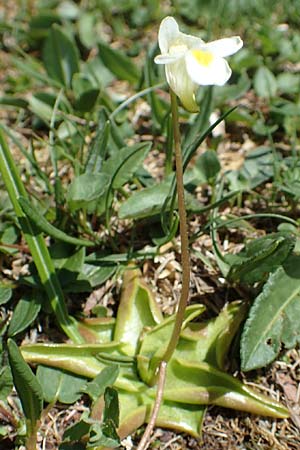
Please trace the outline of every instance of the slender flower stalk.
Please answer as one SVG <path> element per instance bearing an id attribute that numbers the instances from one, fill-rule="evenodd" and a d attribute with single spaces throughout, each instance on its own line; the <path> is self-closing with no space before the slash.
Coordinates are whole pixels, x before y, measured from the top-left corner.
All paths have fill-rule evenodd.
<path id="1" fill-rule="evenodd" d="M 165 65 L 165 70 L 167 81 L 170 87 L 172 121 L 175 156 L 177 189 L 178 209 L 180 225 L 182 279 L 182 288 L 172 334 L 170 340 L 154 375 L 151 384 L 157 383 L 157 393 L 154 406 L 145 432 L 137 450 L 145 450 L 149 444 L 149 439 L 156 422 L 162 400 L 168 362 L 169 362 L 177 346 L 179 340 L 185 312 L 189 297 L 190 275 L 190 259 L 187 220 L 184 195 L 183 172 L 180 131 L 179 126 L 177 95 L 184 108 L 191 112 L 197 112 L 199 108 L 195 98 L 195 93 L 199 85 L 224 85 L 231 75 L 231 70 L 224 57 L 234 54 L 242 47 L 243 43 L 239 36 L 222 39 L 208 43 L 197 37 L 185 34 L 179 31 L 178 25 L 174 18 L 166 17 L 161 23 L 158 36 L 159 46 L 162 53 L 155 58 L 155 63 Z"/>
<path id="2" fill-rule="evenodd" d="M 168 346 L 162 359 L 163 361 L 168 362 L 170 359 L 177 345 L 179 338 L 185 310 L 189 299 L 190 273 L 190 261 L 187 220 L 186 213 L 184 193 L 183 174 L 183 168 L 181 146 L 181 141 L 178 114 L 178 106 L 176 94 L 170 89 L 174 143 L 175 157 L 175 164 L 177 188 L 178 208 L 180 227 L 181 255 L 182 275 L 182 288 L 173 330 Z"/>
<path id="3" fill-rule="evenodd" d="M 158 366 L 151 384 L 157 383 L 157 392 L 155 402 L 150 416 L 149 421 L 142 438 L 136 450 L 146 450 L 149 444 L 150 437 L 156 422 L 159 412 L 160 406 L 163 400 L 163 394 L 166 376 L 167 365 L 171 358 L 177 346 L 179 339 L 185 312 L 189 297 L 190 273 L 190 259 L 187 220 L 185 204 L 183 177 L 183 167 L 178 112 L 178 104 L 176 94 L 170 89 L 172 119 L 175 156 L 175 164 L 177 188 L 178 211 L 180 222 L 181 258 L 182 272 L 182 284 L 181 293 L 172 334 L 165 352 Z"/>

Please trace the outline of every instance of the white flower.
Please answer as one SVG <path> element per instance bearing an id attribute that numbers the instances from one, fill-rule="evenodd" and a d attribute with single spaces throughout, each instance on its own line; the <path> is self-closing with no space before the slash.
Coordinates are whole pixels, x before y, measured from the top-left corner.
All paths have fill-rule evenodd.
<path id="1" fill-rule="evenodd" d="M 230 38 L 226 38 L 206 43 L 200 38 L 185 34 L 179 31 L 178 25 L 174 18 L 170 17 L 166 17 L 161 23 L 158 36 L 159 46 L 162 54 L 155 57 L 155 63 L 165 65 L 166 78 L 169 85 L 179 98 L 186 109 L 192 112 L 196 112 L 199 108 L 195 101 L 195 92 L 198 85 L 224 85 L 231 75 L 231 70 L 227 62 L 224 57 L 234 54 L 242 47 L 243 43 L 240 37 L 236 36 Z"/>

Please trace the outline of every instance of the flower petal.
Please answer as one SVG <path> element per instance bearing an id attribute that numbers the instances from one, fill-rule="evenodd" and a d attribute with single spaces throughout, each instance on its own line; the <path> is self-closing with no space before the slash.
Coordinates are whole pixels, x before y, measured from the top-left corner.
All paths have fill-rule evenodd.
<path id="1" fill-rule="evenodd" d="M 205 44 L 203 40 L 201 38 L 183 33 L 179 31 L 178 41 L 181 45 L 185 45 L 187 49 L 197 48 L 201 47 Z"/>
<path id="2" fill-rule="evenodd" d="M 162 55 L 158 55 L 154 58 L 154 62 L 157 64 L 171 64 L 177 61 L 182 58 L 183 55 L 181 54 L 176 54 L 172 55 L 168 54 L 164 54 Z"/>
<path id="3" fill-rule="evenodd" d="M 195 97 L 194 92 L 197 86 L 196 85 L 188 74 L 186 70 L 185 60 L 181 60 L 179 61 L 165 66 L 165 69 L 167 81 L 170 87 L 180 99 L 183 105 L 188 111 L 192 112 L 196 112 L 200 109 L 195 101 Z"/>
<path id="4" fill-rule="evenodd" d="M 162 20 L 162 21 L 160 25 L 158 36 L 158 41 L 160 49 L 162 54 L 165 54 L 169 52 L 169 49 L 172 44 L 173 43 L 178 39 L 179 33 L 179 28 L 177 23 L 173 17 L 169 16 Z"/>
<path id="5" fill-rule="evenodd" d="M 243 42 L 239 36 L 233 36 L 235 37 L 221 39 L 205 44 L 205 49 L 210 52 L 217 56 L 222 57 L 230 56 L 231 55 L 235 53 L 243 46 Z"/>
<path id="6" fill-rule="evenodd" d="M 232 72 L 226 60 L 217 56 L 216 56 L 211 53 L 205 52 L 208 56 L 202 60 L 197 55 L 198 50 L 192 50 L 187 53 L 185 57 L 187 74 L 191 79 L 194 83 L 201 85 L 224 85 L 230 77 Z"/>
<path id="7" fill-rule="evenodd" d="M 197 37 L 180 32 L 178 25 L 176 21 L 173 17 L 169 16 L 161 21 L 158 36 L 158 40 L 160 49 L 162 54 L 166 54 L 170 52 L 173 53 L 178 48 L 187 50 L 193 48 L 198 47 L 204 44 L 203 40 Z"/>

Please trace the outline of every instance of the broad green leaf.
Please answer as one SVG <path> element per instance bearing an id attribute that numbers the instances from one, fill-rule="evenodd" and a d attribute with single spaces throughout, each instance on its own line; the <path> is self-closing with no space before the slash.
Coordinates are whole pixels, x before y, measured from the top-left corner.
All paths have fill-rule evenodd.
<path id="1" fill-rule="evenodd" d="M 88 434 L 91 426 L 91 422 L 86 419 L 82 419 L 78 422 L 77 422 L 66 429 L 63 435 L 64 444 L 65 443 L 71 442 L 75 441 L 78 441 L 84 436 Z M 69 450 L 69 448 L 71 450 L 74 448 L 72 447 L 65 447 Z M 59 448 L 61 449 L 61 445 Z M 85 445 L 84 450 L 86 447 Z"/>
<path id="2" fill-rule="evenodd" d="M 260 146 L 248 154 L 241 169 L 231 171 L 226 175 L 230 184 L 230 189 L 234 191 L 241 190 L 247 190 L 252 189 L 269 179 L 274 173 L 274 158 L 273 151 L 270 147 Z"/>
<path id="3" fill-rule="evenodd" d="M 74 104 L 74 108 L 79 111 L 82 112 L 92 112 L 97 102 L 100 93 L 100 89 L 96 88 L 92 88 L 88 90 L 87 90 L 80 95 L 76 100 Z"/>
<path id="4" fill-rule="evenodd" d="M 112 339 L 114 330 L 115 320 L 113 317 L 101 316 L 103 317 L 94 317 L 90 318 L 82 319 L 78 326 L 80 333 L 84 338 L 85 342 L 98 343 L 109 343 Z M 98 308 L 94 307 L 93 312 L 97 312 Z"/>
<path id="5" fill-rule="evenodd" d="M 211 182 L 216 177 L 220 170 L 221 166 L 217 155 L 214 150 L 208 150 L 200 156 L 197 160 L 194 169 L 200 184 L 202 182 Z"/>
<path id="6" fill-rule="evenodd" d="M 78 292 L 87 291 L 90 289 L 90 285 L 84 277 L 81 277 L 81 274 L 84 262 L 85 254 L 85 247 L 81 247 L 80 249 L 70 255 L 66 258 L 58 259 L 57 262 L 57 267 L 60 267 L 57 271 L 58 277 L 63 288 L 67 292 Z"/>
<path id="7" fill-rule="evenodd" d="M 116 271 L 118 265 L 114 264 L 101 265 L 93 264 L 87 264 L 87 263 L 83 265 L 82 270 L 80 275 L 80 279 L 84 279 L 88 281 L 91 287 L 95 287 L 100 285 L 104 283 L 107 279 L 111 278 Z"/>
<path id="8" fill-rule="evenodd" d="M 178 403 L 171 401 L 165 400 L 160 408 L 158 417 L 156 425 L 160 427 L 173 429 L 177 431 L 186 433 L 196 438 L 196 439 L 200 439 L 201 437 L 202 426 L 206 411 L 207 408 L 206 405 L 195 405 L 184 403 Z"/>
<path id="9" fill-rule="evenodd" d="M 8 351 L 9 361 L 12 373 L 14 384 L 20 398 L 22 406 L 27 422 L 29 428 L 28 432 L 30 433 L 35 429 L 37 421 L 40 419 L 43 407 L 43 393 L 40 385 L 30 368 L 24 360 L 21 353 L 16 344 L 12 339 L 9 339 L 7 344 L 8 346 Z"/>
<path id="10" fill-rule="evenodd" d="M 94 174 L 86 173 L 81 175 L 80 175 L 73 180 L 69 186 L 67 196 L 67 201 L 71 210 L 74 211 L 81 209 L 94 208 L 96 204 L 97 200 L 99 200 L 106 190 L 111 177 L 105 173 Z"/>
<path id="11" fill-rule="evenodd" d="M 23 295 L 23 296 L 19 301 L 14 309 L 12 318 L 11 319 L 8 330 L 8 336 L 12 337 L 25 330 L 36 318 L 41 308 L 42 300 L 42 296 L 40 292 L 33 290 L 31 293 Z"/>
<path id="12" fill-rule="evenodd" d="M 11 299 L 13 290 L 12 292 L 12 290 L 11 287 L 7 286 L 2 283 L 0 285 L 0 305 L 2 305 L 6 303 Z"/>
<path id="13" fill-rule="evenodd" d="M 122 351 L 127 355 L 131 355 L 135 354 L 137 342 L 140 334 L 144 327 L 154 326 L 162 321 L 162 316 L 159 308 L 150 290 L 143 281 L 139 270 L 129 267 L 125 272 L 123 278 L 123 284 L 120 304 L 118 310 L 114 335 L 115 340 L 123 343 Z"/>
<path id="14" fill-rule="evenodd" d="M 164 396 L 166 400 L 195 405 L 203 405 L 214 404 L 220 406 L 273 417 L 280 417 L 284 418 L 288 417 L 288 410 L 280 405 L 277 401 L 258 393 L 250 389 L 244 384 L 241 381 L 205 362 L 191 361 L 186 361 L 182 359 L 173 359 L 168 366 Z"/>
<path id="15" fill-rule="evenodd" d="M 42 120 L 45 124 L 50 125 L 50 123 L 53 113 L 53 108 L 43 101 L 36 96 L 35 95 L 31 95 L 29 99 L 29 107 L 32 112 Z"/>
<path id="16" fill-rule="evenodd" d="M 244 319 L 246 310 L 245 305 L 239 301 L 235 301 L 225 305 L 217 316 L 205 322 L 189 322 L 182 331 L 175 355 L 180 358 L 186 360 L 190 360 L 205 361 L 210 364 L 219 369 L 225 369 L 227 361 L 226 359 L 232 342 L 239 328 L 241 323 Z"/>
<path id="17" fill-rule="evenodd" d="M 149 419 L 156 395 L 156 386 L 150 387 L 149 382 L 153 379 L 154 371 L 161 360 L 174 326 L 174 316 L 162 318 L 147 287 L 143 287 L 139 271 L 130 266 L 125 273 L 124 285 L 114 330 L 108 344 L 62 345 L 37 344 L 24 346 L 22 350 L 25 358 L 32 363 L 52 365 L 93 378 L 97 376 L 102 369 L 112 364 L 119 366 L 119 375 L 115 373 L 109 383 L 115 378 L 114 386 L 118 391 L 120 410 L 120 425 L 117 431 L 121 438 L 128 436 Z M 288 411 L 277 402 L 254 392 L 238 380 L 221 370 L 224 366 L 229 346 L 244 316 L 244 311 L 239 302 L 234 302 L 225 307 L 219 316 L 204 323 L 193 320 L 205 310 L 204 305 L 191 305 L 187 308 L 178 346 L 167 367 L 166 386 L 163 402 L 156 425 L 186 432 L 196 437 L 200 436 L 202 422 L 207 404 L 213 404 L 276 417 L 288 417 Z M 105 420 L 102 425 L 90 419 L 84 419 L 91 425 L 90 432 L 89 447 L 96 443 L 100 445 L 112 445 L 116 436 L 114 432 L 116 419 L 112 419 L 108 409 L 104 416 Z M 94 413 L 103 413 L 103 406 L 94 402 Z M 78 425 L 71 434 L 78 435 L 83 431 L 82 425 Z M 97 385 L 92 393 L 95 398 L 99 392 Z M 116 413 L 117 407 L 112 405 L 112 415 Z M 140 296 L 140 290 L 146 291 Z"/>
<path id="18" fill-rule="evenodd" d="M 89 12 L 85 12 L 81 10 L 80 16 L 78 20 L 78 31 L 80 40 L 87 48 L 91 48 L 97 44 L 98 36 L 96 24 L 97 24 L 97 17 L 93 11 Z"/>
<path id="19" fill-rule="evenodd" d="M 150 329 L 145 335 L 141 337 L 139 348 L 139 352 L 137 356 L 137 368 L 140 378 L 147 384 L 151 384 L 158 365 L 165 353 L 173 330 L 175 319 L 175 315 L 173 315 L 168 317 Z M 203 313 L 206 308 L 202 305 L 189 305 L 184 312 L 184 319 L 182 327 L 183 331 L 189 322 Z M 196 359 L 200 358 L 206 355 L 207 348 L 205 348 L 202 353 L 198 355 L 197 352 L 190 352 L 190 357 L 196 357 Z M 177 348 L 175 351 L 174 358 L 176 355 Z"/>
<path id="20" fill-rule="evenodd" d="M 141 73 L 131 59 L 122 52 L 113 48 L 103 42 L 98 45 L 99 49 L 99 56 L 104 64 L 117 78 L 121 79 L 126 80 L 133 84 L 138 82 L 141 76 Z"/>
<path id="21" fill-rule="evenodd" d="M 112 178 L 112 188 L 117 189 L 121 187 L 132 178 L 133 175 L 141 164 L 145 158 L 151 147 L 151 143 L 140 143 L 142 144 L 137 144 L 130 147 L 126 147 L 121 149 L 107 160 L 103 163 L 102 171 L 108 175 Z"/>
<path id="22" fill-rule="evenodd" d="M 170 179 L 168 179 L 158 184 L 134 192 L 131 196 L 121 204 L 119 211 L 119 217 L 122 219 L 127 218 L 136 219 L 140 219 L 162 214 L 163 211 L 168 211 L 170 208 L 170 202 L 166 205 L 167 201 L 171 198 L 172 189 Z M 200 202 L 197 201 L 194 196 L 188 192 L 185 192 L 186 210 L 198 213 L 205 210 Z M 171 235 L 172 230 L 170 230 Z"/>
<path id="23" fill-rule="evenodd" d="M 107 353 L 107 361 L 110 357 L 111 364 L 115 355 L 116 360 L 120 354 L 119 350 L 120 344 L 115 342 L 108 342 L 110 343 L 98 344 L 84 344 L 80 345 L 60 344 L 41 344 L 25 345 L 21 347 L 22 354 L 26 361 L 33 364 L 40 364 L 54 367 L 58 367 L 67 371 L 89 378 L 93 378 L 98 375 L 101 371 L 106 366 L 97 355 Z"/>
<path id="24" fill-rule="evenodd" d="M 49 403 L 54 403 L 58 401 L 62 403 L 71 404 L 78 400 L 82 395 L 82 389 L 86 383 L 86 379 L 78 375 L 76 375 L 56 368 L 39 365 L 37 371 L 36 376 L 42 388 L 44 400 Z"/>
<path id="25" fill-rule="evenodd" d="M 279 91 L 286 94 L 297 94 L 299 91 L 300 80 L 300 76 L 298 73 L 282 72 L 277 77 L 277 83 Z"/>
<path id="26" fill-rule="evenodd" d="M 79 71 L 79 52 L 73 40 L 63 31 L 62 27 L 55 24 L 52 27 L 46 40 L 43 51 L 43 58 L 45 67 L 47 72 L 50 77 L 59 82 L 66 88 L 70 88 L 71 86 L 73 75 Z"/>
<path id="27" fill-rule="evenodd" d="M 7 223 L 5 227 L 0 236 L 0 252 L 7 254 L 14 254 L 18 252 L 17 248 L 9 247 L 13 244 L 17 244 L 19 237 L 19 229 L 17 229 L 17 225 L 10 225 Z M 9 287 L 2 283 L 0 283 L 0 305 L 4 300 L 7 296 L 5 293 Z M 5 209 L 10 209 L 11 207 L 9 198 L 4 198 L 1 205 L 0 203 L 0 208 Z M 5 290 L 2 292 L 2 288 Z M 4 244 L 9 244 L 7 245 Z"/>
<path id="28" fill-rule="evenodd" d="M 49 30 L 54 23 L 58 23 L 60 20 L 59 16 L 54 12 L 50 12 L 50 10 L 46 10 L 36 14 L 29 20 L 29 31 L 28 31 L 30 39 L 34 40 L 38 42 L 42 39 L 44 39 L 47 37 Z"/>
<path id="29" fill-rule="evenodd" d="M 266 98 L 271 98 L 275 96 L 277 91 L 277 85 L 276 78 L 269 68 L 265 66 L 260 66 L 257 70 L 254 76 L 254 88 L 258 96 Z"/>
<path id="30" fill-rule="evenodd" d="M 91 242 L 83 239 L 82 239 L 71 236 L 68 234 L 55 227 L 47 221 L 43 215 L 24 197 L 19 197 L 19 203 L 21 207 L 24 212 L 32 221 L 37 227 L 41 231 L 50 236 L 54 238 L 74 245 L 88 246 L 92 246 L 95 244 Z"/>
<path id="31" fill-rule="evenodd" d="M 170 182 L 162 182 L 162 183 L 143 189 L 132 194 L 132 196 L 122 203 L 119 212 L 119 218 L 122 219 L 126 218 L 139 219 L 155 215 L 160 214 L 164 203 L 170 194 Z"/>
<path id="32" fill-rule="evenodd" d="M 290 255 L 281 267 L 271 274 L 261 293 L 255 300 L 250 310 L 249 315 L 244 327 L 241 342 L 241 362 L 242 370 L 246 371 L 265 366 L 275 359 L 283 345 L 286 348 L 291 348 L 300 342 L 300 257 L 297 255 Z"/>
<path id="33" fill-rule="evenodd" d="M 295 244 L 295 239 L 293 235 L 289 233 L 282 233 L 275 233 L 250 241 L 246 246 L 245 250 L 236 255 L 232 255 L 233 259 L 233 263 L 230 268 L 227 278 L 232 282 L 240 281 L 238 282 L 253 284 L 257 282 L 261 282 L 265 280 L 269 273 L 275 271 L 286 259 L 292 250 Z"/>
<path id="34" fill-rule="evenodd" d="M 95 85 L 95 84 L 88 76 L 81 73 L 75 73 L 72 80 L 72 85 L 73 89 L 76 99 L 74 105 L 75 109 L 84 112 L 91 112 L 96 104 L 100 91 L 99 86 Z"/>

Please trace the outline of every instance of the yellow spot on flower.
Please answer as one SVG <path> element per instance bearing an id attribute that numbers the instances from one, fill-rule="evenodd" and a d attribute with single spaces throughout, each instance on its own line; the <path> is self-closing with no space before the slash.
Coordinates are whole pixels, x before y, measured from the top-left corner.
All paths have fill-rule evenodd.
<path id="1" fill-rule="evenodd" d="M 195 58 L 200 65 L 207 67 L 210 65 L 214 57 L 213 54 L 207 51 L 203 51 L 198 49 L 194 49 L 193 51 L 192 49 L 192 53 Z"/>

